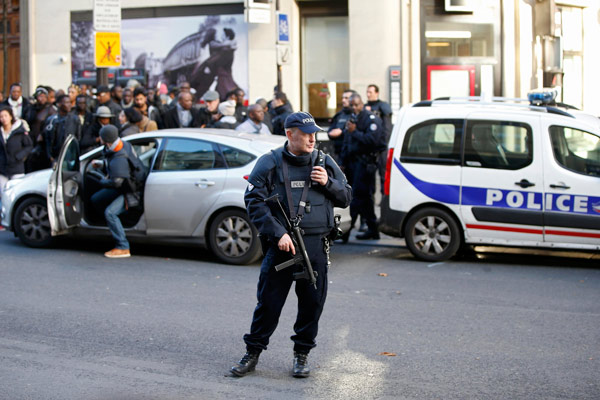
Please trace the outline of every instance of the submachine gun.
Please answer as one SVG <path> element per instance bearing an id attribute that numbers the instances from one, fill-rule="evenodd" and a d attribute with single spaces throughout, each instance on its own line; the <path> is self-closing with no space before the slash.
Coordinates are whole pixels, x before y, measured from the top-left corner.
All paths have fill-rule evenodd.
<path id="1" fill-rule="evenodd" d="M 303 239 L 303 230 L 299 227 L 300 219 L 296 219 L 293 224 L 288 217 L 279 199 L 279 195 L 276 194 L 263 200 L 266 202 L 276 202 L 284 218 L 287 230 L 290 235 L 296 251 L 296 255 L 289 260 L 275 266 L 275 271 L 280 271 L 286 268 L 296 265 L 302 265 L 302 271 L 293 273 L 294 280 L 303 279 L 308 279 L 315 289 L 317 289 L 316 281 L 318 273 L 313 270 Z"/>

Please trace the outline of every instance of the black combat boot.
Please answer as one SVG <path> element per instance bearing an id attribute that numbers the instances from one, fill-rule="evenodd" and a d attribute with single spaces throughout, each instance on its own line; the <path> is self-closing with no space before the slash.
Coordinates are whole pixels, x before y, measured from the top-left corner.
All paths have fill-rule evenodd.
<path id="1" fill-rule="evenodd" d="M 298 378 L 304 378 L 309 376 L 310 372 L 308 364 L 308 353 L 301 353 L 295 352 L 294 354 L 293 377 Z"/>
<path id="2" fill-rule="evenodd" d="M 251 352 L 247 352 L 238 363 L 231 368 L 231 373 L 238 377 L 242 377 L 250 372 L 254 371 L 258 361 L 260 353 Z"/>

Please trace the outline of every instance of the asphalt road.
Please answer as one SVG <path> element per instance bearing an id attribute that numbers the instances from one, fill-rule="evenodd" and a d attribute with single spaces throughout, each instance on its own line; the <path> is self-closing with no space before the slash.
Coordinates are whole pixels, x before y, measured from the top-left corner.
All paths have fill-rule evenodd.
<path id="1" fill-rule="evenodd" d="M 111 260 L 101 257 L 107 243 L 63 242 L 56 249 L 26 249 L 9 232 L 0 232 L 0 399 L 311 399 L 599 399 L 600 395 L 600 262 L 598 254 L 569 257 L 538 255 L 482 253 L 464 260 L 435 263 L 416 262 L 403 247 L 390 246 L 391 240 L 376 244 L 335 245 L 329 278 L 329 295 L 321 322 L 317 348 L 311 353 L 312 377 L 301 381 L 291 377 L 292 347 L 291 337 L 296 303 L 292 292 L 267 352 L 262 355 L 256 373 L 243 378 L 230 378 L 228 368 L 245 352 L 241 337 L 248 330 L 254 305 L 259 265 L 238 267 L 218 264 L 206 251 L 155 246 L 134 246 L 131 259 Z"/>

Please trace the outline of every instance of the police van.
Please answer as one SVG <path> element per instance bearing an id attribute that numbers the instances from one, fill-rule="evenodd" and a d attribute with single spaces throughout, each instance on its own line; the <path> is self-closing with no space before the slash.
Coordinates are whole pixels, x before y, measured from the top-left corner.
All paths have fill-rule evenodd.
<path id="1" fill-rule="evenodd" d="M 477 97 L 424 101 L 402 108 L 388 146 L 387 171 L 381 207 L 380 230 L 389 235 L 404 238 L 411 253 L 420 260 L 438 261 L 450 258 L 463 246 L 484 244 L 509 246 L 600 250 L 600 119 L 563 104 L 554 102 L 555 91 L 530 92 L 529 99 L 483 98 Z"/>

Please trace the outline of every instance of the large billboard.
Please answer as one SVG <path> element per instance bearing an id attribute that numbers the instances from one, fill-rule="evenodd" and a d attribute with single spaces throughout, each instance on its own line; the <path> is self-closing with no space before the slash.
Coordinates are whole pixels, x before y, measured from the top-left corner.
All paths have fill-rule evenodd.
<path id="1" fill-rule="evenodd" d="M 121 36 L 122 56 L 122 68 L 144 69 L 148 77 L 147 87 L 158 87 L 163 84 L 170 86 L 186 81 L 197 91 L 198 96 L 202 96 L 209 89 L 217 90 L 222 97 L 230 90 L 238 86 L 248 92 L 248 28 L 242 15 L 231 15 L 192 16 L 157 18 L 129 19 L 122 20 Z M 92 21 L 71 22 L 72 61 L 73 77 L 80 71 L 94 69 L 93 28 Z"/>

